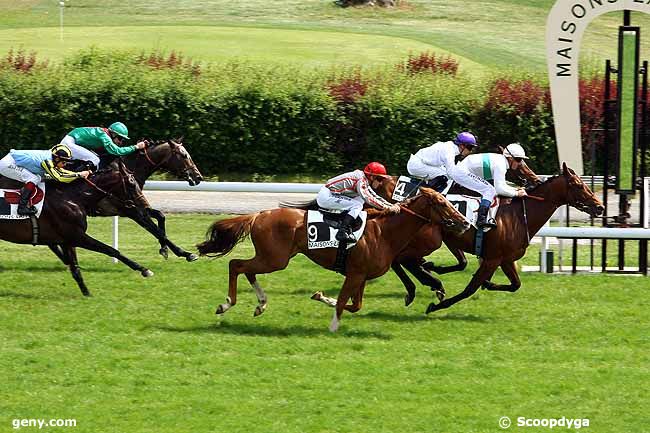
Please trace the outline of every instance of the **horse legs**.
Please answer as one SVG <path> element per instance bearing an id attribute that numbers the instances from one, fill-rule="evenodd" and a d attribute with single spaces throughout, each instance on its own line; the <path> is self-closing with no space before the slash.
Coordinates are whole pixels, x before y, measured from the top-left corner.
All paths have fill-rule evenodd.
<path id="1" fill-rule="evenodd" d="M 264 312 L 267 306 L 267 298 L 265 293 L 255 278 L 257 274 L 269 273 L 286 268 L 290 258 L 288 254 L 286 256 L 276 255 L 270 263 L 256 256 L 249 260 L 234 259 L 229 262 L 229 286 L 228 295 L 225 303 L 219 305 L 216 310 L 216 314 L 223 314 L 237 303 L 237 280 L 239 275 L 244 273 L 257 295 L 258 303 L 253 316 L 258 316 Z"/>
<path id="2" fill-rule="evenodd" d="M 414 300 L 416 293 L 415 294 L 416 286 L 407 275 L 398 259 L 397 258 L 392 262 L 391 267 L 392 269 L 398 277 L 404 286 L 407 292 L 405 296 L 404 302 L 407 307 L 412 304 Z"/>
<path id="3" fill-rule="evenodd" d="M 521 282 L 517 272 L 515 262 L 506 262 L 501 264 L 501 268 L 509 280 L 511 284 L 507 285 L 501 285 L 495 284 L 488 280 L 483 283 L 482 287 L 488 290 L 495 291 L 503 291 L 514 292 L 518 290 L 521 286 Z"/>
<path id="4" fill-rule="evenodd" d="M 403 262 L 404 267 L 422 284 L 429 286 L 431 290 L 435 293 L 439 301 L 443 300 L 445 296 L 445 291 L 441 281 L 435 277 L 427 270 L 423 267 L 425 263 L 423 259 L 408 259 Z"/>
<path id="5" fill-rule="evenodd" d="M 422 265 L 422 268 L 425 270 L 434 272 L 440 275 L 452 272 L 461 271 L 465 269 L 467 265 L 467 260 L 464 253 L 461 249 L 455 248 L 451 248 L 448 246 L 449 249 L 457 260 L 459 262 L 455 265 L 449 266 L 437 266 L 432 262 L 427 262 Z"/>
<path id="6" fill-rule="evenodd" d="M 364 274 L 348 274 L 346 277 L 341 290 L 338 295 L 336 307 L 329 329 L 332 332 L 336 332 L 339 326 L 342 313 L 346 308 L 348 300 L 354 295 L 358 296 L 355 302 L 358 308 L 354 312 L 361 308 L 362 297 L 366 279 Z"/>
<path id="7" fill-rule="evenodd" d="M 68 258 L 60 244 L 48 244 L 48 248 L 66 265 L 70 265 L 69 264 Z"/>
<path id="8" fill-rule="evenodd" d="M 157 237 L 161 246 L 159 252 L 166 260 L 168 257 L 168 246 L 176 256 L 183 257 L 190 262 L 198 259 L 197 255 L 184 250 L 173 243 L 170 239 L 166 237 L 165 216 L 163 212 L 152 208 L 147 208 L 147 217 L 156 219 L 158 224 L 157 229 L 158 233 L 150 232 Z"/>
<path id="9" fill-rule="evenodd" d="M 70 242 L 70 247 L 78 247 L 104 254 L 110 257 L 114 257 L 128 266 L 132 269 L 140 272 L 142 276 L 149 277 L 153 275 L 153 272 L 137 263 L 124 256 L 117 250 L 93 238 L 85 233 L 81 233 L 77 238 Z"/>
<path id="10" fill-rule="evenodd" d="M 460 301 L 474 294 L 484 281 L 489 280 L 498 266 L 499 266 L 499 260 L 483 260 L 478 270 L 476 271 L 467 287 L 460 293 L 450 298 L 445 299 L 438 304 L 430 303 L 426 311 L 426 314 L 439 310 L 447 308 Z"/>
<path id="11" fill-rule="evenodd" d="M 71 273 L 73 277 L 77 283 L 81 291 L 84 296 L 91 296 L 91 295 L 84 282 L 78 262 L 76 252 L 76 248 L 72 246 L 68 245 L 62 245 L 61 249 L 67 260 L 68 265 Z"/>

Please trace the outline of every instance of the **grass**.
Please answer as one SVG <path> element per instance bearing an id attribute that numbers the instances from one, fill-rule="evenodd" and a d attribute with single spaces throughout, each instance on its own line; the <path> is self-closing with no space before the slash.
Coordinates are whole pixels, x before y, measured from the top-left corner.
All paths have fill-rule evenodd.
<path id="1" fill-rule="evenodd" d="M 414 306 L 403 308 L 403 291 L 395 275 L 389 274 L 368 285 L 362 312 L 344 315 L 340 332 L 333 335 L 326 330 L 333 311 L 308 299 L 311 292 L 322 289 L 334 297 L 343 278 L 316 266 L 300 255 L 284 271 L 259 277 L 269 296 L 269 308 L 262 316 L 253 319 L 254 296 L 242 277 L 239 304 L 221 318 L 214 316 L 214 307 L 226 297 L 228 258 L 187 263 L 180 259 L 161 260 L 155 242 L 127 221 L 120 221 L 122 252 L 157 272 L 150 280 L 95 253 L 79 252 L 84 275 L 94 298 L 83 299 L 71 277 L 45 248 L 2 243 L 0 308 L 3 386 L 0 390 L 0 430 L 9 432 L 14 418 L 76 418 L 78 427 L 47 431 L 108 432 L 467 432 L 497 431 L 500 416 L 538 418 L 590 418 L 590 432 L 649 431 L 648 396 L 644 385 L 649 374 L 650 348 L 646 323 L 649 284 L 647 278 L 595 275 L 570 277 L 523 274 L 523 288 L 515 294 L 483 292 L 445 312 L 423 315 L 432 294 L 420 288 Z M 185 248 L 199 242 L 213 215 L 171 215 L 167 231 Z M 477 266 L 472 258 L 468 270 L 442 278 L 450 294 L 462 289 Z M 99 239 L 110 240 L 110 219 L 92 220 L 90 230 Z M 250 257 L 253 248 L 248 241 L 236 248 L 233 257 Z M 436 254 L 435 258 L 451 264 L 449 253 Z M 522 260 L 527 264 L 536 263 L 536 253 Z M 513 427 L 508 431 L 527 431 Z"/>
<path id="2" fill-rule="evenodd" d="M 409 50 L 429 50 L 452 53 L 459 58 L 463 69 L 479 74 L 502 69 L 545 71 L 544 37 L 546 17 L 555 0 L 496 0 L 477 2 L 454 0 L 405 0 L 395 9 L 367 8 L 338 8 L 329 0 L 242 1 L 208 0 L 202 2 L 162 0 L 70 0 L 65 9 L 65 43 L 59 43 L 59 10 L 57 0 L 0 0 L 0 52 L 19 45 L 28 50 L 34 49 L 57 61 L 77 47 L 96 45 L 101 47 L 124 46 L 147 50 L 158 48 L 176 49 L 199 60 L 216 61 L 244 56 L 259 62 L 282 61 L 303 63 L 308 66 L 332 65 L 340 63 L 370 65 L 393 62 L 408 55 Z M 582 54 L 600 66 L 606 57 L 613 58 L 616 51 L 616 28 L 622 23 L 621 13 L 612 13 L 600 17 L 593 21 L 585 35 Z M 644 14 L 632 13 L 632 23 L 644 27 L 650 22 Z M 642 50 L 647 51 L 650 45 L 642 38 Z"/>

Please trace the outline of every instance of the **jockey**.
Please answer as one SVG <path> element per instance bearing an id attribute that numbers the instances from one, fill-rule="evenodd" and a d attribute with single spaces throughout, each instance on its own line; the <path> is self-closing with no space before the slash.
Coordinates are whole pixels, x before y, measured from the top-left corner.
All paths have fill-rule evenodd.
<path id="1" fill-rule="evenodd" d="M 107 128 L 97 127 L 85 127 L 75 128 L 66 135 L 61 142 L 69 147 L 72 153 L 74 159 L 92 162 L 98 169 L 101 160 L 95 152 L 104 153 L 115 156 L 124 156 L 132 153 L 137 150 L 144 149 L 147 144 L 143 141 L 139 142 L 135 145 L 121 147 L 124 140 L 129 139 L 127 126 L 120 122 L 115 122 Z"/>
<path id="2" fill-rule="evenodd" d="M 337 176 L 328 180 L 320 190 L 317 196 L 317 202 L 320 208 L 341 211 L 345 212 L 338 231 L 335 237 L 339 242 L 354 242 L 351 227 L 366 203 L 374 208 L 389 210 L 394 213 L 400 213 L 400 204 L 392 204 L 379 196 L 373 191 L 369 184 L 374 176 L 387 174 L 385 167 L 381 163 L 375 162 L 368 163 L 363 171 L 357 170 Z"/>
<path id="3" fill-rule="evenodd" d="M 525 164 L 524 160 L 528 159 L 522 146 L 518 143 L 511 143 L 504 149 L 503 154 L 492 153 L 476 154 L 470 155 L 461 161 L 458 165 L 465 168 L 470 172 L 488 181 L 493 180 L 495 189 L 497 194 L 506 197 L 521 197 L 527 195 L 525 188 L 514 188 L 507 183 L 505 179 L 506 173 L 508 169 L 516 170 L 523 164 Z"/>
<path id="4" fill-rule="evenodd" d="M 36 191 L 36 184 L 42 181 L 42 176 L 47 174 L 57 181 L 65 183 L 71 182 L 79 178 L 87 178 L 91 172 L 87 170 L 76 172 L 65 169 L 65 164 L 72 160 L 71 151 L 66 145 L 58 144 L 50 150 L 11 150 L 5 157 L 0 160 L 0 173 L 8 178 L 26 183 L 21 190 L 19 203 L 17 211 L 18 215 L 33 215 L 37 212 L 33 206 L 29 206 L 29 200 Z"/>
<path id="5" fill-rule="evenodd" d="M 407 169 L 411 176 L 425 180 L 430 187 L 440 192 L 446 187 L 448 178 L 465 187 L 479 193 L 482 197 L 478 212 L 477 224 L 478 228 L 494 226 L 486 221 L 489 208 L 496 194 L 495 188 L 481 177 L 469 172 L 466 168 L 455 164 L 456 155 L 467 156 L 477 145 L 475 136 L 468 132 L 460 132 L 453 141 L 435 143 L 431 146 L 421 149 L 408 160 Z"/>

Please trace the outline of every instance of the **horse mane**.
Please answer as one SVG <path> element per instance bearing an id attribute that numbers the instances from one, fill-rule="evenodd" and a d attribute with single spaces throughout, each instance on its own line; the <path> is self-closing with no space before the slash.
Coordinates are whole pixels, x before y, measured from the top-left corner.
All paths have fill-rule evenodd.
<path id="1" fill-rule="evenodd" d="M 559 177 L 563 175 L 559 174 L 558 175 L 554 175 L 548 178 L 542 182 L 533 186 L 528 189 L 527 188 L 527 192 L 534 192 L 539 188 L 550 183 L 550 182 Z"/>

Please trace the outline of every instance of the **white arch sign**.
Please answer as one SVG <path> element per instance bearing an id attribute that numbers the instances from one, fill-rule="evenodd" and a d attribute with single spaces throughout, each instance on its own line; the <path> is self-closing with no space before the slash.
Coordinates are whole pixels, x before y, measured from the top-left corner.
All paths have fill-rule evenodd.
<path id="1" fill-rule="evenodd" d="M 565 162 L 581 174 L 583 170 L 580 123 L 578 83 L 578 67 L 580 44 L 584 31 L 593 19 L 605 13 L 616 11 L 626 10 L 650 13 L 650 0 L 558 0 L 550 11 L 547 21 L 546 32 L 547 61 L 559 163 Z"/>

